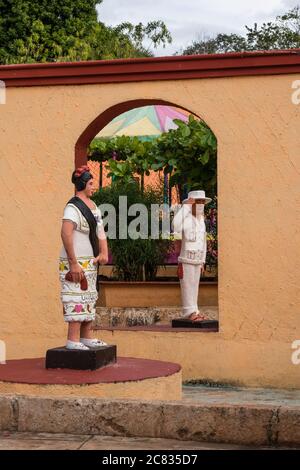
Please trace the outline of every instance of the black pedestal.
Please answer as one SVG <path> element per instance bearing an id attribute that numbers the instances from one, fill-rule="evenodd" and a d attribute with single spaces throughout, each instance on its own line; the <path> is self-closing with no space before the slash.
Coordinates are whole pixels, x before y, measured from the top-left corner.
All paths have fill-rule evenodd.
<path id="1" fill-rule="evenodd" d="M 46 369 L 52 368 L 51 369 L 63 368 L 81 370 L 94 370 L 112 363 L 116 362 L 116 345 L 109 345 L 107 346 L 103 346 L 92 348 L 88 350 L 72 350 L 61 347 L 49 349 L 46 354 Z"/>
<path id="2" fill-rule="evenodd" d="M 211 320 L 193 321 L 189 319 L 186 319 L 180 318 L 178 319 L 173 319 L 172 322 L 172 327 L 175 328 L 199 328 L 203 329 L 208 328 L 218 329 L 219 323 L 217 320 Z"/>

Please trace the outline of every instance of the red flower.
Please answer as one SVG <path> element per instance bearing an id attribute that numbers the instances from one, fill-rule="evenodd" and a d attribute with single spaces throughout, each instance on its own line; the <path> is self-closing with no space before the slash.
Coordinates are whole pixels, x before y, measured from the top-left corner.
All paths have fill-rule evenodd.
<path id="1" fill-rule="evenodd" d="M 84 165 L 76 169 L 75 174 L 76 177 L 80 177 L 82 173 L 89 171 L 89 167 L 86 165 Z"/>

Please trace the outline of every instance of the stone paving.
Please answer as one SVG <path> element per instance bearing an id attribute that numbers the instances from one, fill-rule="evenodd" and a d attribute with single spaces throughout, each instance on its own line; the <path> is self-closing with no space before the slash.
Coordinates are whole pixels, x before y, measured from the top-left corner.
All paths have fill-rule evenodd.
<path id="1" fill-rule="evenodd" d="M 272 389 L 250 388 L 225 387 L 198 385 L 194 385 L 183 385 L 183 402 L 187 403 L 189 402 L 207 404 L 214 404 L 218 403 L 223 404 L 232 404 L 267 405 L 271 405 L 275 407 L 282 406 L 287 406 L 296 407 L 300 406 L 300 390 L 286 390 Z"/>
<path id="2" fill-rule="evenodd" d="M 188 450 L 234 450 L 255 449 L 252 447 L 211 443 L 201 443 L 193 441 L 182 441 L 171 439 L 149 438 L 130 438 L 103 436 L 83 435 L 36 433 L 1 432 L 0 435 L 0 450 Z"/>

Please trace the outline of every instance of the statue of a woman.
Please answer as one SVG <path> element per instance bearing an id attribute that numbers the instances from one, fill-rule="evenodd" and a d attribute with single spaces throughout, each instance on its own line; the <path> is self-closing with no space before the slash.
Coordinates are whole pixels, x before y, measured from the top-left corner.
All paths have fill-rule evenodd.
<path id="1" fill-rule="evenodd" d="M 63 304 L 64 319 L 68 324 L 68 336 L 66 348 L 71 349 L 87 350 L 91 347 L 107 345 L 103 340 L 92 339 L 91 325 L 96 313 L 95 305 L 98 297 L 98 264 L 106 264 L 108 260 L 108 248 L 100 208 L 90 199 L 94 192 L 93 177 L 89 170 L 88 166 L 84 165 L 74 171 L 72 175 L 72 181 L 76 188 L 75 195 L 65 206 L 62 223 L 61 235 L 63 243 L 60 254 L 59 265 L 59 273 L 61 285 L 61 300 Z"/>

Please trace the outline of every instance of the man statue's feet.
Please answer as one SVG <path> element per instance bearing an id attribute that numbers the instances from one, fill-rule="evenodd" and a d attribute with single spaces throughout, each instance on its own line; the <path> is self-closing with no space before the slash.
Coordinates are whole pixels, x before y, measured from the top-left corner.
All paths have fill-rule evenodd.
<path id="1" fill-rule="evenodd" d="M 188 316 L 187 319 L 192 320 L 194 322 L 199 322 L 207 320 L 209 320 L 209 319 L 206 315 L 202 314 L 199 312 L 194 312 Z"/>

